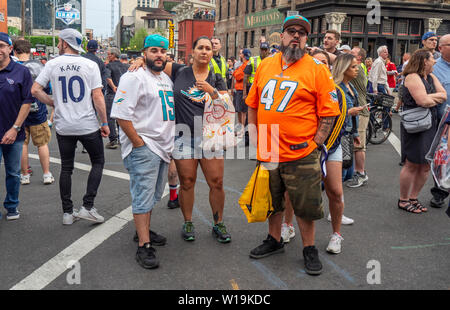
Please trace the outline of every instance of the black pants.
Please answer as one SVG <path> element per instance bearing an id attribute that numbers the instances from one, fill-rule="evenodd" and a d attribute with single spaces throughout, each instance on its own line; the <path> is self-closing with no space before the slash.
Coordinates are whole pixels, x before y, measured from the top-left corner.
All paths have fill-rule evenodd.
<path id="1" fill-rule="evenodd" d="M 62 201 L 62 205 L 64 213 L 73 213 L 73 203 L 71 199 L 71 190 L 72 184 L 71 177 L 74 167 L 75 151 L 77 142 L 80 141 L 84 148 L 85 148 L 89 155 L 92 167 L 89 174 L 88 179 L 86 193 L 83 198 L 83 205 L 88 211 L 94 206 L 94 200 L 97 194 L 97 191 L 101 181 L 104 164 L 104 152 L 103 143 L 100 131 L 97 131 L 91 134 L 78 136 L 63 136 L 56 133 L 61 159 L 61 169 L 59 185 L 60 189 L 60 196 Z"/>
<path id="2" fill-rule="evenodd" d="M 110 131 L 110 133 L 109 138 L 110 142 L 117 141 L 118 139 L 116 120 L 115 119 L 110 117 L 114 98 L 114 96 L 108 95 L 105 98 L 107 117 L 108 124 Z"/>

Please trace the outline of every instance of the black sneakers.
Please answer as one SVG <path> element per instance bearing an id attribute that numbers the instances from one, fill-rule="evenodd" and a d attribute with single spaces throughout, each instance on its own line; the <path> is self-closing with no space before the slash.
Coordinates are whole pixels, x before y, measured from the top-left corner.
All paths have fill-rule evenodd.
<path id="1" fill-rule="evenodd" d="M 304 261 L 306 274 L 307 273 L 311 275 L 317 275 L 321 274 L 322 270 L 322 265 L 319 259 L 318 252 L 318 251 L 315 246 L 308 246 L 303 249 L 303 251 Z"/>
<path id="2" fill-rule="evenodd" d="M 250 257 L 253 258 L 257 259 L 262 258 L 269 256 L 273 254 L 282 253 L 284 252 L 284 243 L 282 237 L 280 241 L 281 242 L 279 242 L 270 235 L 268 235 L 267 239 L 263 241 L 263 244 L 257 247 L 250 252 Z"/>
<path id="3" fill-rule="evenodd" d="M 143 268 L 148 269 L 153 269 L 158 267 L 159 266 L 159 262 L 156 257 L 155 255 L 156 249 L 152 248 L 150 243 L 146 243 L 143 247 L 138 247 L 136 255 L 136 260 Z"/>
<path id="4" fill-rule="evenodd" d="M 174 200 L 173 201 L 169 199 L 167 206 L 170 209 L 175 209 L 180 207 L 179 201 L 178 198 Z"/>
<path id="5" fill-rule="evenodd" d="M 150 244 L 156 246 L 163 246 L 166 244 L 167 240 L 164 236 L 157 234 L 157 233 L 150 230 Z M 139 238 L 137 232 L 135 232 L 135 236 L 133 238 L 134 242 L 139 242 Z"/>

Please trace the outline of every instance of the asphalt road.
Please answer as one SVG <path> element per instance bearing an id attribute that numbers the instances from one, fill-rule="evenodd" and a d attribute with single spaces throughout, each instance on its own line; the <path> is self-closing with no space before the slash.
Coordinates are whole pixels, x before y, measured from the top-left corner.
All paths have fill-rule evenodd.
<path id="1" fill-rule="evenodd" d="M 0 289 L 23 288 L 86 290 L 98 289 L 221 290 L 244 290 L 363 289 L 372 290 L 417 289 L 450 290 L 450 266 L 448 262 L 450 254 L 450 220 L 443 209 L 430 208 L 428 213 L 417 215 L 405 212 L 397 208 L 399 189 L 399 154 L 387 140 L 383 145 L 368 145 L 366 169 L 369 177 L 369 185 L 355 189 L 345 188 L 345 215 L 354 219 L 356 224 L 342 227 L 343 245 L 342 254 L 330 255 L 325 250 L 332 232 L 330 223 L 325 219 L 316 222 L 316 242 L 324 268 L 322 275 L 315 277 L 304 274 L 301 239 L 296 226 L 297 235 L 286 247 L 286 253 L 257 260 L 249 259 L 249 252 L 268 236 L 266 223 L 248 224 L 237 202 L 255 166 L 255 162 L 248 160 L 226 160 L 224 182 L 226 194 L 225 223 L 232 236 L 232 243 L 220 245 L 211 235 L 212 215 L 208 200 L 208 189 L 200 169 L 196 189 L 194 220 L 197 241 L 190 243 L 183 241 L 180 234 L 183 221 L 180 209 L 170 210 L 166 207 L 168 196 L 155 208 L 152 217 L 152 229 L 168 238 L 167 246 L 156 248 L 161 267 L 155 270 L 144 270 L 135 261 L 136 244 L 132 241 L 134 226 L 129 208 L 131 203 L 128 180 L 118 150 L 105 150 L 106 162 L 105 169 L 122 174 L 104 174 L 95 205 L 107 222 L 98 226 L 82 220 L 69 227 L 62 225 L 62 213 L 57 182 L 44 187 L 41 179 L 42 173 L 38 160 L 30 159 L 34 174 L 29 185 L 20 187 L 20 220 L 8 222 L 3 218 L 0 223 Z M 74 169 L 72 197 L 76 206 L 81 205 L 88 172 L 81 169 Z M 432 181 L 430 177 L 419 198 L 426 205 L 431 198 Z M 88 156 L 78 148 L 75 162 L 89 164 Z M 0 199 L 4 200 L 4 167 L 0 167 Z M 54 136 L 50 144 L 51 157 L 60 158 Z M 52 162 L 51 170 L 58 182 L 60 165 Z M 394 115 L 394 132 L 399 138 L 399 120 Z M 80 262 L 72 269 L 67 268 L 67 264 L 75 258 Z M 324 194 L 324 207 L 328 215 L 328 202 Z M 29 153 L 38 154 L 34 145 Z"/>

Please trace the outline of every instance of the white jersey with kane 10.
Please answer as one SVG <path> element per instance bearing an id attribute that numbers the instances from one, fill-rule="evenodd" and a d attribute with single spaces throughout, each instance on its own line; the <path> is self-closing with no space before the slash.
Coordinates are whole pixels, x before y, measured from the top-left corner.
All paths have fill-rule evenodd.
<path id="1" fill-rule="evenodd" d="M 89 59 L 76 55 L 62 55 L 48 62 L 43 70 L 36 80 L 41 86 L 46 87 L 50 81 L 52 90 L 55 108 L 54 122 L 56 132 L 60 135 L 75 136 L 90 134 L 99 130 L 99 125 L 93 105 L 92 96 L 92 90 L 102 87 L 101 75 L 97 64 Z"/>
<path id="2" fill-rule="evenodd" d="M 154 74 L 149 70 L 145 70 L 141 68 L 135 72 L 128 72 L 121 77 L 112 107 L 111 116 L 113 118 L 131 121 L 137 133 L 143 140 L 148 148 L 166 162 L 170 162 L 172 152 L 174 146 L 175 124 L 175 118 L 173 88 L 173 83 L 169 77 L 163 71 L 158 75 Z M 132 150 L 132 143 L 123 131 L 124 130 L 120 130 L 120 137 L 122 156 L 124 159 Z"/>

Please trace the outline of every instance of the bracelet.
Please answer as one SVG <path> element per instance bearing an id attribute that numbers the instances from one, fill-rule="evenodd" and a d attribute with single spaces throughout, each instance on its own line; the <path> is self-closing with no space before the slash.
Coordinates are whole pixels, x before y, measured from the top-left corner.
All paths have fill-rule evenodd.
<path id="1" fill-rule="evenodd" d="M 108 126 L 108 123 L 103 123 L 102 122 L 101 127 Z"/>

